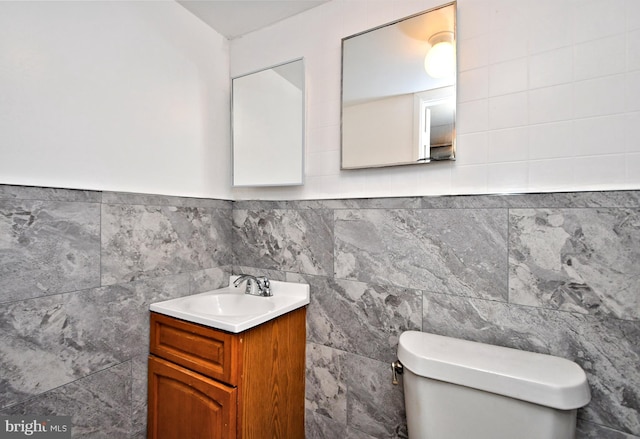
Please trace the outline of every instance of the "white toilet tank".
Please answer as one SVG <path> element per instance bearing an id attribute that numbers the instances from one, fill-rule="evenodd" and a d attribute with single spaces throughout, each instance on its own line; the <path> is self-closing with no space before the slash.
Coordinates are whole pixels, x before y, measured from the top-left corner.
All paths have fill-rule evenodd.
<path id="1" fill-rule="evenodd" d="M 575 438 L 576 410 L 590 402 L 590 392 L 584 371 L 575 363 L 562 358 L 414 331 L 402 333 L 399 340 L 398 358 L 402 365 L 409 439 L 571 439 Z"/>

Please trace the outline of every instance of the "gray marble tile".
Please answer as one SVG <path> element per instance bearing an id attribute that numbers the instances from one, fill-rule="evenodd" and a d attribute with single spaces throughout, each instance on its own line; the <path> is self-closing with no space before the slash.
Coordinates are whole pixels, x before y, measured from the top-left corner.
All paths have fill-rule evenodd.
<path id="1" fill-rule="evenodd" d="M 233 266 L 233 275 L 247 274 L 255 276 L 267 276 L 270 280 L 283 281 L 287 281 L 287 273 L 283 271 L 267 269 L 251 267 L 243 266 Z"/>
<path id="2" fill-rule="evenodd" d="M 94 203 L 100 203 L 101 197 L 101 192 L 97 191 L 81 190 L 54 188 L 37 187 L 10 185 L 0 185 L 0 199 L 15 199 L 32 200 L 55 201 L 72 201 Z"/>
<path id="3" fill-rule="evenodd" d="M 220 267 L 201 270 L 189 273 L 190 277 L 190 293 L 193 294 L 209 291 L 228 286 L 229 282 L 229 277 L 232 271 L 230 266 L 223 266 L 225 267 Z"/>
<path id="4" fill-rule="evenodd" d="M 590 404 L 579 412 L 579 417 L 624 432 L 638 435 L 640 431 L 640 322 L 598 318 L 582 314 L 513 305 L 490 301 L 435 294 L 424 294 L 424 331 L 453 337 L 559 356 L 577 362 L 587 374 L 592 396 Z"/>
<path id="5" fill-rule="evenodd" d="M 578 419 L 576 435 L 576 439 L 640 439 L 640 436 L 637 436 L 610 429 L 603 426 L 585 421 L 579 420 Z"/>
<path id="6" fill-rule="evenodd" d="M 421 197 L 390 197 L 388 198 L 364 198 L 334 199 L 310 200 L 265 201 L 261 200 L 246 200 L 234 202 L 234 208 L 242 210 L 263 210 L 286 209 L 302 210 L 337 209 L 383 208 L 421 208 Z"/>
<path id="7" fill-rule="evenodd" d="M 336 211 L 335 238 L 335 267 L 336 277 L 383 285 L 393 285 L 410 288 L 507 301 L 507 211 L 502 209 L 484 210 L 479 209 L 467 210 L 438 209 L 434 210 L 355 210 Z"/>
<path id="8" fill-rule="evenodd" d="M 379 439 L 390 438 L 408 438 L 404 405 L 404 396 L 402 386 L 391 384 L 391 372 L 389 364 L 349 354 L 346 359 L 345 373 L 348 392 L 347 402 L 348 418 L 348 426 Z"/>
<path id="9" fill-rule="evenodd" d="M 346 424 L 340 423 L 330 418 L 325 417 L 318 413 L 311 410 L 306 410 L 305 417 L 305 439 L 339 439 L 347 437 L 346 428 Z"/>
<path id="10" fill-rule="evenodd" d="M 131 429 L 132 433 L 140 432 L 146 436 L 147 422 L 147 402 L 148 380 L 147 371 L 148 373 L 148 353 L 133 357 L 131 361 L 132 371 L 132 400 L 131 423 Z"/>
<path id="11" fill-rule="evenodd" d="M 378 439 L 373 436 L 372 436 L 354 428 L 347 427 L 347 433 L 345 437 L 347 439 Z M 395 438 L 407 437 L 406 436 L 399 435 L 395 435 L 397 436 L 392 436 Z"/>
<path id="12" fill-rule="evenodd" d="M 108 439 L 129 437 L 131 429 L 131 362 L 126 362 L 114 366 L 45 393 L 27 401 L 0 411 L 6 415 L 45 415 L 72 416 L 72 438 L 103 438 Z"/>
<path id="13" fill-rule="evenodd" d="M 464 195 L 408 197 L 366 198 L 304 200 L 285 200 L 275 201 L 253 200 L 240 200 L 234 202 L 234 208 L 246 210 L 279 209 L 377 209 L 409 209 L 428 208 L 432 209 L 453 208 L 457 209 L 516 208 L 558 208 L 581 207 L 640 207 L 640 191 L 609 191 L 554 193 L 489 194 L 485 195 Z"/>
<path id="14" fill-rule="evenodd" d="M 137 431 L 139 432 L 134 432 L 130 437 L 130 439 L 147 439 L 147 432 L 145 431 Z"/>
<path id="15" fill-rule="evenodd" d="M 73 202 L 17 200 L 0 200 L 0 302 L 5 302 L 100 286 L 100 209 L 98 204 Z"/>
<path id="16" fill-rule="evenodd" d="M 389 362 L 395 360 L 399 335 L 406 330 L 420 330 L 422 317 L 422 292 L 416 290 L 315 276 L 304 276 L 302 281 L 289 276 L 287 280 L 310 283 L 310 303 L 307 318 L 308 340 L 321 344 L 370 358 Z"/>
<path id="17" fill-rule="evenodd" d="M 10 303 L 0 310 L 0 402 L 4 406 L 18 403 L 34 395 L 50 390 L 129 359 L 148 352 L 149 303 L 188 294 L 188 275 L 179 275 L 164 278 L 106 287 Z"/>
<path id="18" fill-rule="evenodd" d="M 133 205 L 191 207 L 202 208 L 231 209 L 233 205 L 233 201 L 215 199 L 172 196 L 149 194 L 114 192 L 106 191 L 102 193 L 102 203 L 107 204 L 122 204 Z"/>
<path id="19" fill-rule="evenodd" d="M 640 209 L 560 209 L 550 210 L 516 209 L 510 211 L 509 244 L 509 302 L 598 315 L 608 315 L 624 319 L 640 319 L 640 295 L 638 291 L 638 280 L 640 276 Z"/>
<path id="20" fill-rule="evenodd" d="M 325 210 L 306 211 L 302 210 L 264 210 L 252 211 L 235 209 L 233 214 L 234 250 L 238 265 L 297 272 L 302 273 L 327 275 L 333 273 L 333 219 L 332 212 Z"/>
<path id="21" fill-rule="evenodd" d="M 461 195 L 453 196 L 422 197 L 422 207 L 427 208 L 557 208 L 592 207 L 640 207 L 640 191 L 603 191 L 598 192 L 540 193 L 518 194 Z"/>
<path id="22" fill-rule="evenodd" d="M 321 415 L 343 425 L 347 424 L 347 389 L 344 381 L 343 370 L 345 358 L 345 353 L 335 349 L 313 343 L 307 343 L 306 359 L 305 406 L 307 410 Z"/>
<path id="23" fill-rule="evenodd" d="M 107 285 L 116 283 L 204 269 L 229 264 L 232 258 L 231 239 L 231 221 L 228 210 L 186 207 L 164 207 L 121 205 L 102 205 L 102 284 Z"/>

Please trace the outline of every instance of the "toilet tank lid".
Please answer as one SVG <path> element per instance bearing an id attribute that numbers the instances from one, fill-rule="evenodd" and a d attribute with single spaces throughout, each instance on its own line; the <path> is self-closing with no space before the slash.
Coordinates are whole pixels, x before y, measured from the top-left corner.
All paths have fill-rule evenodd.
<path id="1" fill-rule="evenodd" d="M 494 393 L 562 410 L 568 410 L 585 406 L 590 400 L 590 393 L 585 373 L 579 365 L 566 359 L 553 356 L 447 337 L 416 331 L 408 331 L 400 334 L 398 350 L 398 358 L 405 368 L 417 375 Z"/>

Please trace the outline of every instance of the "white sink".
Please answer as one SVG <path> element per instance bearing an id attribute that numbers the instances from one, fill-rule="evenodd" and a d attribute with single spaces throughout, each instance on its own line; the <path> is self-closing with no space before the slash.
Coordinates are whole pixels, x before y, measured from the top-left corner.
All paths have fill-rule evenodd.
<path id="1" fill-rule="evenodd" d="M 271 281 L 271 289 L 273 296 L 268 297 L 256 296 L 245 294 L 245 283 L 241 283 L 239 287 L 233 287 L 233 281 L 239 276 L 230 276 L 229 287 L 150 304 L 151 311 L 234 333 L 239 333 L 308 304 L 309 300 L 309 285 L 289 282 Z"/>

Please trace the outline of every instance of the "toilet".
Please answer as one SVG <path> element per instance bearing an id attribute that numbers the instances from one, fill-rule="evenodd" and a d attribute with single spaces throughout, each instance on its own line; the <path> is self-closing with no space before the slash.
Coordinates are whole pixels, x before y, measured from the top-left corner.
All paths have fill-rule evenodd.
<path id="1" fill-rule="evenodd" d="M 586 405 L 590 400 L 590 392 L 584 371 L 575 363 L 563 358 L 463 340 L 415 331 L 401 333 L 398 349 L 398 359 L 402 367 L 409 439 L 573 439 L 575 435 L 577 409 Z"/>

